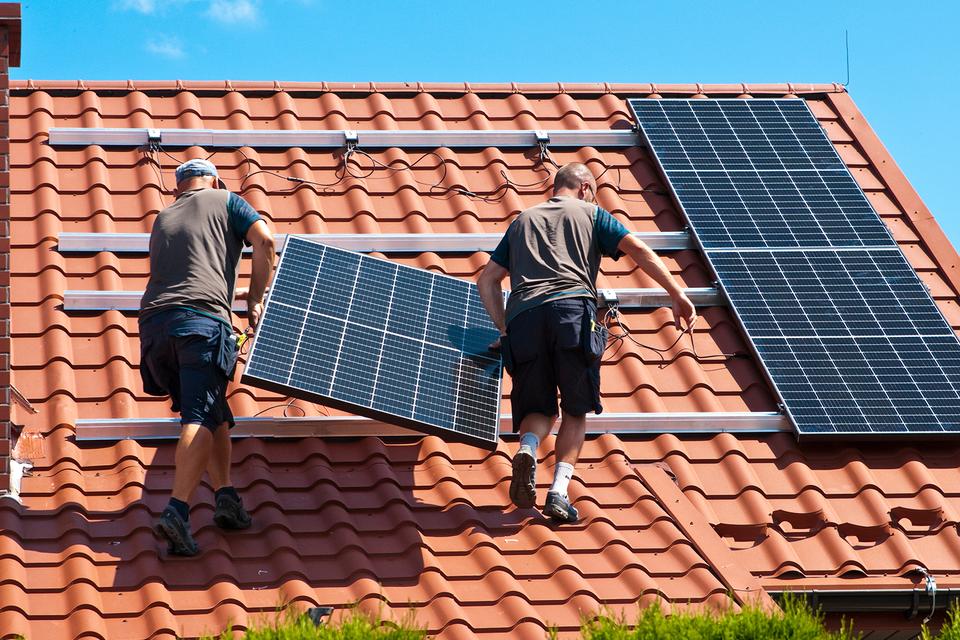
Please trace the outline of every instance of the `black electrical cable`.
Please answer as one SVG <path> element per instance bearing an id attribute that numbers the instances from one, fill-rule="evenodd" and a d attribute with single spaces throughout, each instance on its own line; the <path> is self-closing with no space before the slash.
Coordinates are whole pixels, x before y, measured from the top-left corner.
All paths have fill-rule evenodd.
<path id="1" fill-rule="evenodd" d="M 607 311 L 602 322 L 607 327 L 609 334 L 609 340 L 606 351 L 616 343 L 616 348 L 607 361 L 619 352 L 625 342 L 629 341 L 639 347 L 656 353 L 659 358 L 658 366 L 662 368 L 670 363 L 664 355 L 677 346 L 685 334 L 689 333 L 691 340 L 691 348 L 683 351 L 691 352 L 698 361 L 705 361 L 721 359 L 727 359 L 745 355 L 741 352 L 730 353 L 700 354 L 697 350 L 694 337 L 693 326 L 682 330 L 675 340 L 665 348 L 656 347 L 642 343 L 631 336 L 628 328 L 622 320 L 622 316 L 615 306 L 610 306 Z M 614 325 L 615 332 L 611 328 L 611 321 Z"/>

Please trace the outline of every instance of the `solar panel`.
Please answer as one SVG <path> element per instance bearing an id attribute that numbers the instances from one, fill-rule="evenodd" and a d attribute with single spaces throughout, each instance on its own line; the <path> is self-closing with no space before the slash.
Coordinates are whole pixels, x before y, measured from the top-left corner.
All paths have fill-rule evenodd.
<path id="1" fill-rule="evenodd" d="M 243 374 L 243 382 L 454 440 L 494 449 L 498 441 L 501 373 L 501 357 L 487 348 L 499 335 L 482 306 L 476 286 L 461 280 L 290 236 L 275 275 L 254 344 Z"/>
<path id="2" fill-rule="evenodd" d="M 630 100 L 637 121 L 733 308 L 800 434 L 946 434 L 960 431 L 960 342 L 803 100 L 749 100 Z"/>
<path id="3" fill-rule="evenodd" d="M 740 248 L 895 246 L 894 241 L 804 101 L 784 99 L 716 100 L 674 100 L 634 99 L 629 101 L 639 126 L 705 249 Z"/>
<path id="4" fill-rule="evenodd" d="M 832 434 L 855 435 L 879 434 L 940 435 L 960 432 L 960 344 L 954 336 L 877 336 L 853 338 L 802 337 L 783 338 L 759 338 L 754 340 L 765 366 L 776 383 L 796 424 L 804 434 Z"/>
<path id="5" fill-rule="evenodd" d="M 921 281 L 898 249 L 712 252 L 710 258 L 724 290 L 751 337 L 832 337 L 952 335 L 952 331 Z"/>

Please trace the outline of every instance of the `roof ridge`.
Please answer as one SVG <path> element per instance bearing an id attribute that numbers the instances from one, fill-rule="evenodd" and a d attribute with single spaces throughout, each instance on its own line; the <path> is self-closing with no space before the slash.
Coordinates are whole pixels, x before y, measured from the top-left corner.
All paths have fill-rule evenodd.
<path id="1" fill-rule="evenodd" d="M 343 93 L 380 94 L 441 93 L 461 95 L 470 93 L 491 94 L 543 94 L 547 95 L 574 94 L 708 95 L 721 94 L 786 95 L 844 93 L 846 88 L 840 83 L 681 83 L 676 84 L 595 82 L 591 83 L 528 83 L 506 82 L 499 83 L 387 82 L 297 82 L 263 81 L 103 80 L 92 81 L 76 80 L 26 80 L 10 80 L 10 89 L 14 91 L 44 91 L 179 92 L 183 91 L 225 93 L 233 92 L 282 93 Z"/>

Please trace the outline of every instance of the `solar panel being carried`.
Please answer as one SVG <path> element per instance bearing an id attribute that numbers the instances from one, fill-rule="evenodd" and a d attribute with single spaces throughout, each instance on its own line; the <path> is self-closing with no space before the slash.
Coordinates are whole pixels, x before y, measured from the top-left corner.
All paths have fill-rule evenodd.
<path id="1" fill-rule="evenodd" d="M 499 335 L 481 304 L 476 286 L 462 280 L 331 247 L 292 236 L 287 241 L 243 376 L 243 382 L 454 440 L 492 449 L 498 444 L 501 370 L 500 356 L 487 348 Z"/>
<path id="2" fill-rule="evenodd" d="M 630 100 L 637 121 L 709 261 L 799 433 L 868 434 L 941 434 L 960 431 L 960 342 L 804 102 L 796 99 L 749 100 Z"/>

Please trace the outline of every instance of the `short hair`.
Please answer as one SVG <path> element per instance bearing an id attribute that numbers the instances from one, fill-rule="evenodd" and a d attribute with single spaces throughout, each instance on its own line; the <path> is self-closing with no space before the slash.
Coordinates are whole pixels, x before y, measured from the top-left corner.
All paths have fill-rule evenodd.
<path id="1" fill-rule="evenodd" d="M 565 188 L 572 189 L 578 188 L 581 183 L 592 180 L 594 177 L 591 171 L 584 163 L 574 162 L 565 165 L 558 170 L 554 179 L 554 191 Z"/>

